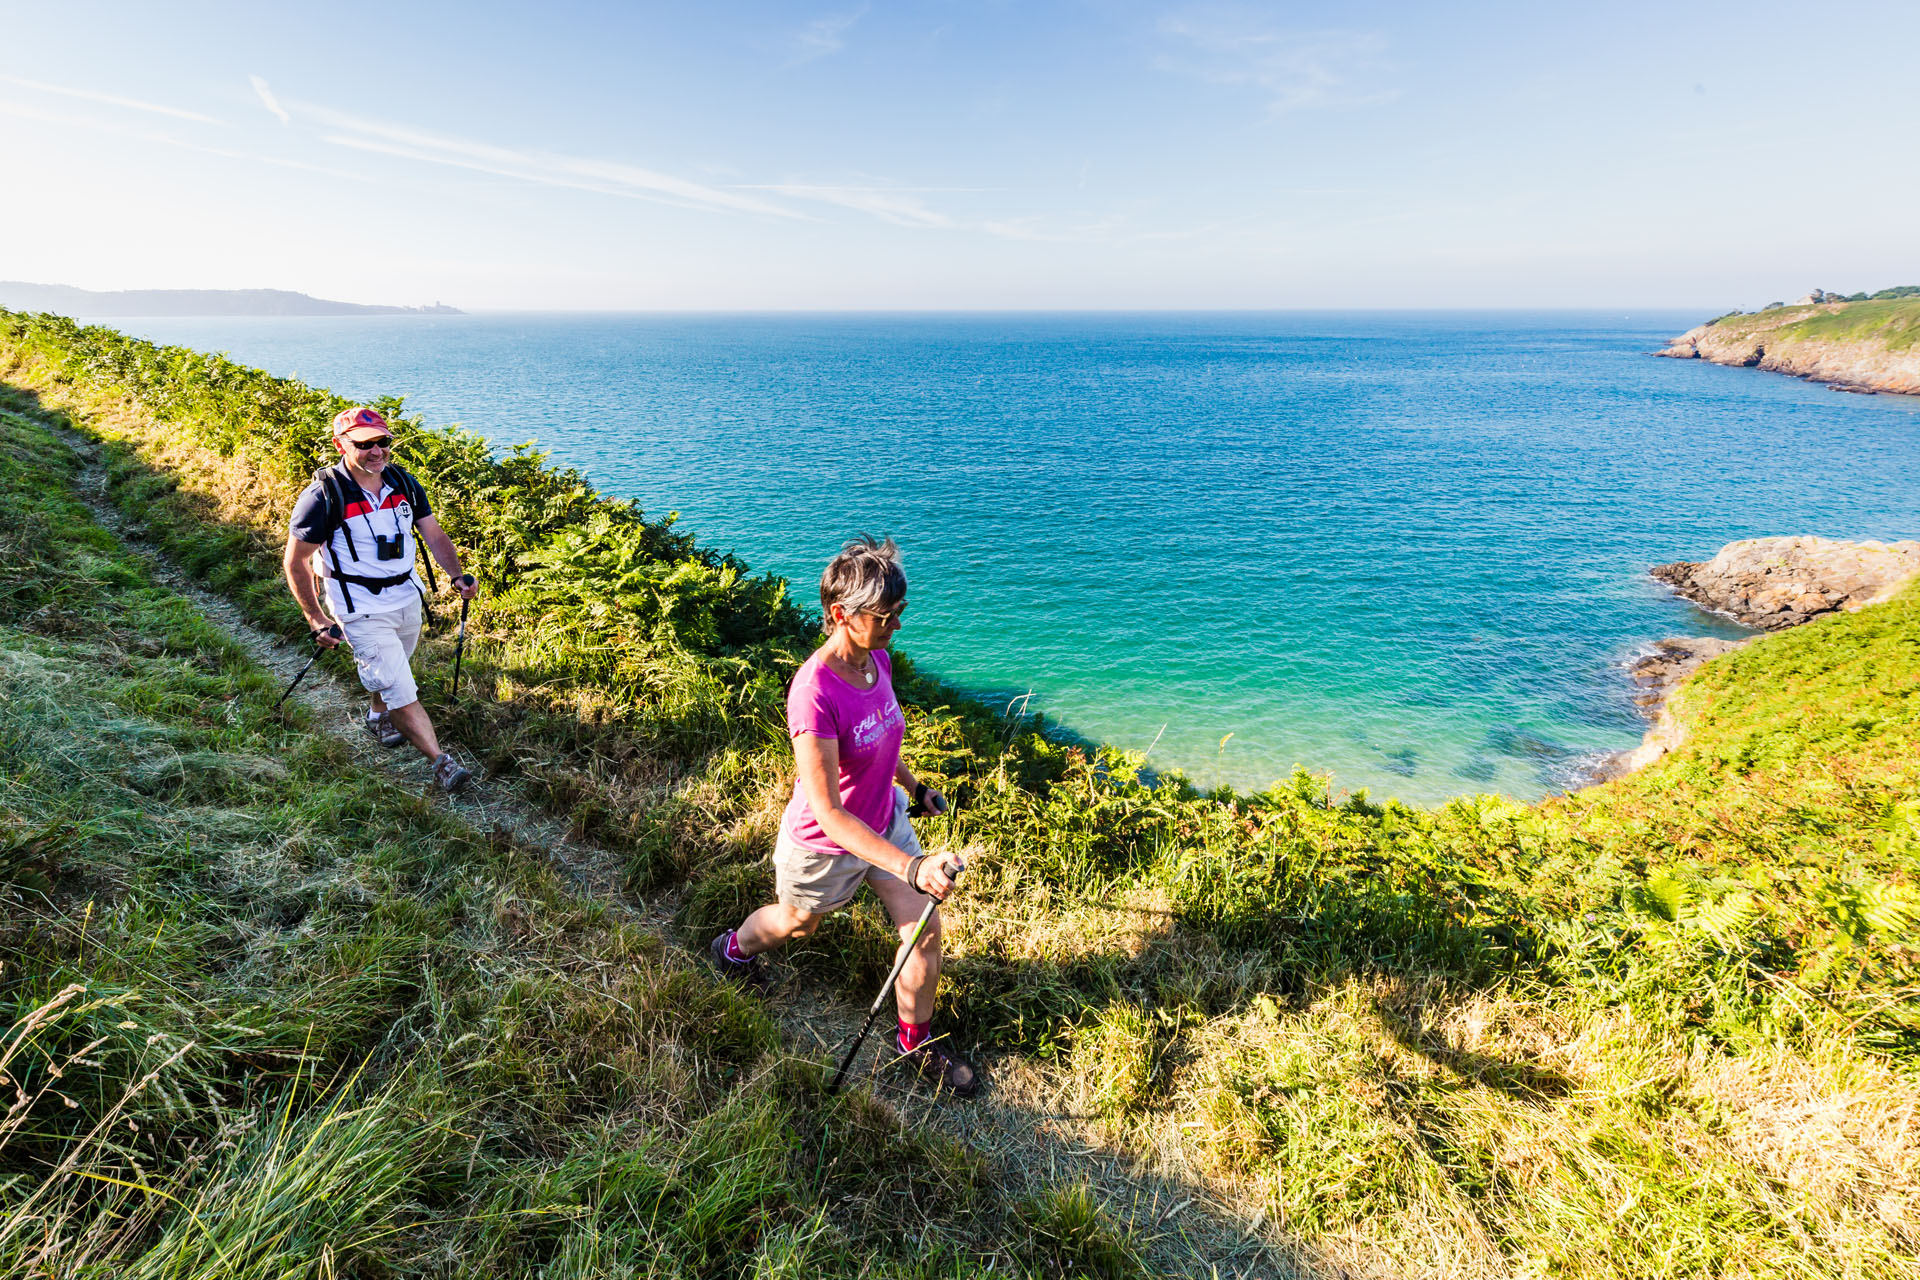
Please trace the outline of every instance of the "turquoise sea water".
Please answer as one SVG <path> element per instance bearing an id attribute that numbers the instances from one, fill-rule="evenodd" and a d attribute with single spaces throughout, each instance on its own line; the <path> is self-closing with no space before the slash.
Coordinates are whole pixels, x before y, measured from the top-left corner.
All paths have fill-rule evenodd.
<path id="1" fill-rule="evenodd" d="M 1202 781 L 1259 787 L 1303 764 L 1340 785 L 1422 802 L 1488 789 L 1527 799 L 1570 784 L 1597 753 L 1633 745 L 1642 733 L 1621 665 L 1660 635 L 1737 630 L 1678 602 L 1645 575 L 1653 562 L 1703 558 L 1730 539 L 1779 533 L 1888 538 L 1920 536 L 1920 400 L 1846 395 L 1777 375 L 1648 357 L 1697 315 L 1273 313 L 1212 315 L 694 316 L 526 315 L 111 321 L 128 332 L 213 351 L 354 395 L 401 393 L 432 422 L 459 421 L 500 445 L 530 439 L 655 515 L 674 509 L 703 540 L 788 577 L 810 608 L 820 566 L 851 532 L 893 533 L 908 554 L 912 607 L 899 644 L 930 670 L 969 690 L 1030 706 L 1086 737 L 1141 751 Z"/>

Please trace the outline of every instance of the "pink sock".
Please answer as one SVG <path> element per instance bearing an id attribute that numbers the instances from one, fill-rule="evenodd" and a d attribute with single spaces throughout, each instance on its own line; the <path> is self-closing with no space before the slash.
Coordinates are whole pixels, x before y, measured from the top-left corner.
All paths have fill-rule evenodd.
<path id="1" fill-rule="evenodd" d="M 745 963 L 751 958 L 739 951 L 737 944 L 737 931 L 729 931 L 725 944 L 724 950 L 728 959 L 735 963 Z"/>
<path id="2" fill-rule="evenodd" d="M 930 1038 L 931 1023 L 914 1024 L 898 1018 L 898 1043 L 902 1052 L 911 1052 L 916 1050 Z"/>

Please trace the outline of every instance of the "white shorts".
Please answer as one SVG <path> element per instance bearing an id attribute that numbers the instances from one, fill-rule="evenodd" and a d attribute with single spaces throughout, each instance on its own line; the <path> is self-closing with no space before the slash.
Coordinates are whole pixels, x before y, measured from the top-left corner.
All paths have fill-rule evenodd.
<path id="1" fill-rule="evenodd" d="M 820 915 L 850 904 L 864 882 L 896 881 L 900 878 L 849 853 L 824 853 L 804 848 L 793 841 L 783 828 L 777 839 L 774 856 L 777 900 L 784 905 Z M 882 836 L 911 857 L 924 853 L 907 815 L 908 802 L 905 791 L 895 786 L 893 817 Z"/>
<path id="2" fill-rule="evenodd" d="M 410 669 L 410 658 L 417 645 L 422 625 L 422 607 L 417 591 L 413 600 L 401 608 L 381 612 L 348 614 L 340 623 L 353 653 L 362 685 L 367 691 L 382 698 L 390 711 L 418 702 L 418 690 Z"/>

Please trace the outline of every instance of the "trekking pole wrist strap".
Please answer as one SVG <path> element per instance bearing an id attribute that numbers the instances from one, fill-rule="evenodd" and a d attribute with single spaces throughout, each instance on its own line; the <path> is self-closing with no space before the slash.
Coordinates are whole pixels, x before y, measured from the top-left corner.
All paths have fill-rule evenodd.
<path id="1" fill-rule="evenodd" d="M 929 797 L 937 795 L 937 791 L 923 780 L 916 780 L 908 812 L 910 816 L 918 817 L 927 816 L 939 816 L 945 809 L 936 809 L 930 804 Z"/>
<path id="2" fill-rule="evenodd" d="M 927 854 L 912 856 L 907 865 L 905 878 L 910 887 L 924 896 L 929 896 L 919 883 L 919 875 L 921 867 L 927 859 Z"/>

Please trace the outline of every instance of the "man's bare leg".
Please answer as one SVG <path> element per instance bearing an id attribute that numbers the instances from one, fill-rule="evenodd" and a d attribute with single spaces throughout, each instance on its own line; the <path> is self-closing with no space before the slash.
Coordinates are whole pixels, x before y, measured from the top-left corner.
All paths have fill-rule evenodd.
<path id="1" fill-rule="evenodd" d="M 431 762 L 437 762 L 442 754 L 434 729 L 421 703 L 417 700 L 402 707 L 390 711 L 392 722 L 407 740 Z M 376 710 L 384 709 L 380 706 L 381 700 L 376 694 L 374 701 Z"/>

